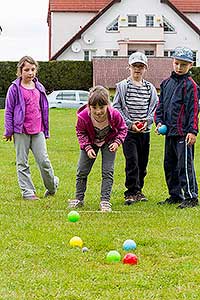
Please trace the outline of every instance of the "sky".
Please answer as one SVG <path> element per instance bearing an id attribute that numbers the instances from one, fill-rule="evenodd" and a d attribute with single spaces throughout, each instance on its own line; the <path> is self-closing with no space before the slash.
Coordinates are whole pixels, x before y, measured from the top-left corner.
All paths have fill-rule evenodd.
<path id="1" fill-rule="evenodd" d="M 0 0 L 0 25 L 2 28 L 2 32 L 0 35 L 0 61 L 19 61 L 19 59 L 25 55 L 32 56 L 35 60 L 42 61 L 48 61 L 48 27 L 47 22 L 48 6 L 49 0 Z"/>

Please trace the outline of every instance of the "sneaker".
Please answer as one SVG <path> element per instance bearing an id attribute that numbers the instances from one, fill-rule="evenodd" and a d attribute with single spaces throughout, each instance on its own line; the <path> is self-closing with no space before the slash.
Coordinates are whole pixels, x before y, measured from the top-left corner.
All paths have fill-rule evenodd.
<path id="1" fill-rule="evenodd" d="M 100 208 L 101 212 L 112 212 L 111 203 L 108 201 L 101 201 L 100 204 Z"/>
<path id="2" fill-rule="evenodd" d="M 130 196 L 126 196 L 125 199 L 124 205 L 130 205 L 136 202 L 138 202 L 137 198 L 136 200 L 136 195 L 128 195 Z"/>
<path id="3" fill-rule="evenodd" d="M 84 206 L 84 202 L 80 200 L 76 199 L 72 199 L 74 200 L 68 200 L 68 208 L 76 208 Z"/>
<path id="4" fill-rule="evenodd" d="M 35 195 L 27 196 L 23 196 L 23 199 L 26 200 L 34 201 L 35 200 L 40 200 L 40 198 L 34 194 Z"/>
<path id="5" fill-rule="evenodd" d="M 189 199 L 185 199 L 180 205 L 178 205 L 177 209 L 190 208 L 194 207 L 199 205 L 198 200 L 197 198 L 193 198 Z"/>
<path id="6" fill-rule="evenodd" d="M 138 202 L 139 201 L 148 201 L 148 200 L 142 192 L 138 191 L 135 196 Z"/>
<path id="7" fill-rule="evenodd" d="M 157 204 L 160 205 L 170 204 L 174 204 L 181 203 L 183 200 L 179 198 L 176 198 L 170 197 L 166 199 L 166 200 L 158 202 Z"/>
<path id="8" fill-rule="evenodd" d="M 54 178 L 55 186 L 55 192 L 52 193 L 47 190 L 45 192 L 44 196 L 45 198 L 50 196 L 54 196 L 56 194 L 59 184 L 59 179 L 56 175 Z"/>

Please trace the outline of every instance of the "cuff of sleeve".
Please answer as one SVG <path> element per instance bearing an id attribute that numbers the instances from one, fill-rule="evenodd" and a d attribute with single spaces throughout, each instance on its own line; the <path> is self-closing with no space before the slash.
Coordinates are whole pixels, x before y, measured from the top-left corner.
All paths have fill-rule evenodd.
<path id="1" fill-rule="evenodd" d="M 91 145 L 87 145 L 85 148 L 86 153 L 87 152 L 92 149 L 93 149 Z"/>

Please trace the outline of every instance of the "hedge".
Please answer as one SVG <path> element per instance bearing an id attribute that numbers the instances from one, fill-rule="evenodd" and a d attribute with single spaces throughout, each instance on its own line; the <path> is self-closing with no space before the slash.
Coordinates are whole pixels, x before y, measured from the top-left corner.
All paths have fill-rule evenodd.
<path id="1" fill-rule="evenodd" d="M 88 90 L 92 85 L 92 63 L 87 61 L 50 61 L 48 62 L 39 62 L 39 66 L 38 79 L 42 82 L 46 89 L 47 93 L 57 89 L 79 89 Z M 17 62 L 0 62 L 0 97 L 5 97 L 7 90 L 10 85 L 12 81 L 16 79 Z"/>
<path id="2" fill-rule="evenodd" d="M 93 82 L 93 75 L 92 62 L 84 61 L 50 61 L 48 62 L 39 62 L 39 66 L 38 79 L 42 82 L 46 89 L 47 93 L 57 89 L 79 89 L 88 90 L 92 86 Z M 0 62 L 0 108 L 4 108 L 4 104 L 6 92 L 12 81 L 16 79 L 16 74 L 17 62 Z M 200 85 L 200 67 L 195 67 L 191 69 L 191 74 L 194 80 Z"/>

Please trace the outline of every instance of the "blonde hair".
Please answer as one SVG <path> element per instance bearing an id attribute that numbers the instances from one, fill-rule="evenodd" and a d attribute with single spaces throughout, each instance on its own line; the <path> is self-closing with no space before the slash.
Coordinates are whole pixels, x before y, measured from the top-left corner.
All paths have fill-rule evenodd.
<path id="1" fill-rule="evenodd" d="M 88 105 L 91 106 L 95 106 L 97 105 L 102 106 L 109 105 L 110 103 L 110 99 L 108 90 L 102 86 L 98 85 L 90 89 L 90 92 L 88 100 Z"/>
<path id="2" fill-rule="evenodd" d="M 38 70 L 39 66 L 37 61 L 35 61 L 32 57 L 28 56 L 23 56 L 25 57 L 22 57 L 19 61 L 17 65 L 17 74 L 16 72 L 17 77 L 21 77 L 22 72 L 22 68 L 24 67 L 25 62 L 27 62 L 33 65 L 35 65 L 37 70 Z"/>

